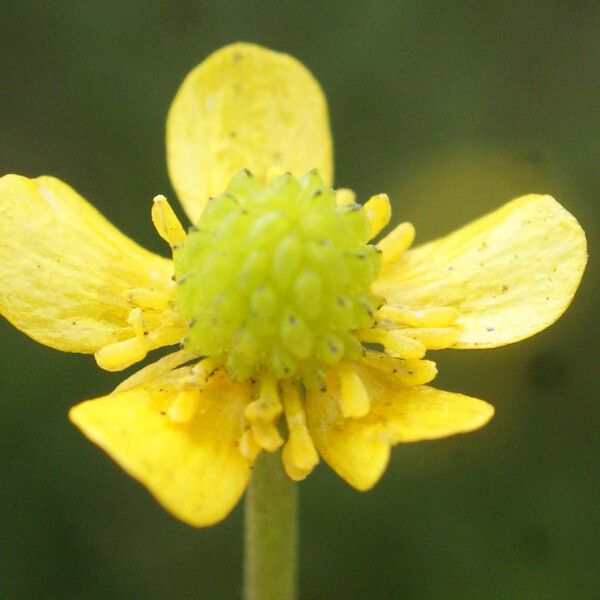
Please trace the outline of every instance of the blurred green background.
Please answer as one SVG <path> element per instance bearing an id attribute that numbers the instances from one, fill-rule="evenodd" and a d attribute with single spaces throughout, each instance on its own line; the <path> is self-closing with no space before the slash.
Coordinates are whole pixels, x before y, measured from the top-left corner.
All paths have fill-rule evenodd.
<path id="1" fill-rule="evenodd" d="M 167 108 L 184 75 L 212 51 L 231 41 L 249 40 L 295 55 L 313 71 L 328 95 L 336 149 L 336 184 L 356 189 L 361 198 L 385 190 L 393 197 L 396 218 L 414 222 L 421 242 L 442 234 L 514 197 L 529 192 L 552 192 L 587 229 L 592 260 L 573 306 L 553 328 L 513 347 L 477 352 L 440 352 L 435 355 L 440 371 L 436 386 L 485 398 L 498 408 L 491 425 L 466 437 L 397 447 L 386 475 L 373 491 L 360 495 L 322 465 L 301 487 L 301 599 L 600 599 L 600 409 L 596 390 L 598 374 L 597 252 L 600 230 L 600 6 L 597 1 L 451 2 L 313 2 L 63 1 L 41 3 L 25 0 L 0 4 L 0 173 L 53 174 L 70 183 L 124 231 L 156 252 L 165 252 L 149 220 L 150 201 L 157 192 L 174 198 L 164 162 L 164 122 Z M 67 409 L 80 400 L 107 393 L 123 376 L 100 372 L 90 357 L 64 354 L 39 346 L 1 321 L 0 386 L 0 599 L 225 599 L 238 597 L 241 588 L 241 508 L 216 528 L 196 531 L 174 520 L 66 420 Z"/>

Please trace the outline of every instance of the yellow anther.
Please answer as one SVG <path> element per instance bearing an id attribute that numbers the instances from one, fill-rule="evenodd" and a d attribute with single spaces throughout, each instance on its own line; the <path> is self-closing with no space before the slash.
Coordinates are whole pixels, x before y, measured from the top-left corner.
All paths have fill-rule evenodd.
<path id="1" fill-rule="evenodd" d="M 216 370 L 224 364 L 224 357 L 215 356 L 213 357 L 206 357 L 193 367 L 191 374 L 198 383 L 202 380 L 206 381 Z"/>
<path id="2" fill-rule="evenodd" d="M 428 349 L 442 349 L 451 347 L 457 342 L 459 335 L 459 329 L 448 327 L 443 327 L 437 328 L 429 327 L 427 328 L 413 328 L 401 330 L 404 334 L 421 343 Z"/>
<path id="3" fill-rule="evenodd" d="M 346 418 L 359 418 L 368 414 L 370 407 L 370 401 L 368 393 L 361 378 L 355 370 L 347 363 L 341 363 L 336 370 L 336 373 L 340 382 L 341 392 L 341 407 L 342 415 Z"/>
<path id="4" fill-rule="evenodd" d="M 141 309 L 159 312 L 167 308 L 169 301 L 169 296 L 163 292 L 153 290 L 144 288 L 132 288 L 125 291 L 124 294 L 125 299 L 132 305 Z"/>
<path id="5" fill-rule="evenodd" d="M 193 388 L 189 389 L 184 389 L 177 394 L 167 410 L 167 415 L 172 422 L 175 423 L 181 424 L 190 422 L 196 413 L 198 408 L 198 403 L 199 399 L 198 390 Z"/>
<path id="6" fill-rule="evenodd" d="M 377 244 L 377 248 L 382 251 L 382 260 L 384 264 L 394 261 L 402 255 L 411 245 L 414 240 L 415 234 L 414 226 L 411 223 L 405 222 L 397 226 Z"/>
<path id="7" fill-rule="evenodd" d="M 458 310 L 452 307 L 436 307 L 419 310 L 412 310 L 396 306 L 385 304 L 378 311 L 378 317 L 392 320 L 411 327 L 445 327 L 450 325 L 455 321 L 459 314 Z"/>
<path id="8" fill-rule="evenodd" d="M 127 319 L 127 323 L 132 326 L 136 337 L 139 338 L 144 338 L 146 331 L 143 312 L 140 308 L 135 308 L 130 311 Z"/>
<path id="9" fill-rule="evenodd" d="M 418 359 L 398 359 L 382 353 L 367 350 L 366 356 L 363 357 L 362 361 L 373 367 L 392 374 L 396 375 L 404 385 L 410 386 L 423 385 L 434 379 L 437 374 L 437 368 L 433 361 Z"/>
<path id="10" fill-rule="evenodd" d="M 109 371 L 120 371 L 144 359 L 148 351 L 148 349 L 144 339 L 138 337 L 134 337 L 120 342 L 116 342 L 103 347 L 95 353 L 95 358 L 98 365 L 103 369 Z"/>
<path id="11" fill-rule="evenodd" d="M 145 338 L 146 344 L 148 351 L 164 346 L 172 345 L 181 342 L 183 331 L 174 324 L 166 322 L 164 325 L 148 332 Z"/>
<path id="12" fill-rule="evenodd" d="M 353 204 L 356 202 L 356 195 L 351 189 L 345 188 L 340 188 L 335 191 L 336 197 L 336 202 L 338 206 L 345 206 Z"/>
<path id="13" fill-rule="evenodd" d="M 285 170 L 279 166 L 271 166 L 267 171 L 267 180 L 268 182 L 273 180 L 280 176 L 285 174 Z"/>
<path id="14" fill-rule="evenodd" d="M 297 384 L 289 383 L 282 384 L 283 402 L 289 434 L 288 439 L 282 451 L 282 460 L 286 471 L 290 478 L 296 481 L 302 480 L 312 471 L 319 461 L 319 457 L 307 429 L 305 415 Z"/>
<path id="15" fill-rule="evenodd" d="M 437 368 L 435 362 L 427 360 L 420 360 L 408 359 L 402 361 L 398 368 L 397 373 L 403 384 L 411 386 L 425 385 L 434 379 L 437 374 Z"/>
<path id="16" fill-rule="evenodd" d="M 275 424 L 272 421 L 256 420 L 252 422 L 252 430 L 253 436 L 259 446 L 266 451 L 273 452 L 283 444 L 283 439 L 279 433 Z"/>
<path id="17" fill-rule="evenodd" d="M 365 203 L 364 208 L 367 217 L 371 225 L 370 238 L 374 238 L 388 224 L 391 217 L 391 208 L 389 198 L 386 194 L 378 194 L 373 196 Z"/>
<path id="18" fill-rule="evenodd" d="M 283 410 L 279 398 L 276 381 L 274 377 L 270 375 L 265 375 L 260 382 L 260 390 L 258 399 L 247 405 L 245 412 L 245 416 L 249 420 L 255 440 L 263 449 L 273 452 L 284 442 L 277 428 L 277 421 Z"/>
<path id="19" fill-rule="evenodd" d="M 295 481 L 300 481 L 306 478 L 312 471 L 319 461 L 318 454 L 307 430 L 303 430 L 291 431 L 287 441 L 282 451 L 282 460 L 285 470 L 289 477 Z"/>
<path id="20" fill-rule="evenodd" d="M 172 311 L 155 312 L 147 312 L 143 311 L 143 324 L 144 330 L 148 333 L 158 329 L 160 329 L 173 323 L 175 328 L 177 325 L 172 318 L 173 314 Z"/>
<path id="21" fill-rule="evenodd" d="M 180 342 L 184 331 L 179 327 L 177 322 L 166 321 L 164 326 L 148 331 L 144 330 L 143 317 L 136 311 L 140 309 L 132 309 L 128 322 L 134 327 L 135 336 L 126 340 L 109 344 L 98 350 L 95 354 L 97 364 L 102 368 L 109 371 L 120 371 L 144 359 L 148 352 L 159 347 L 171 345 Z"/>
<path id="22" fill-rule="evenodd" d="M 282 389 L 283 406 L 285 413 L 286 420 L 289 430 L 306 426 L 305 421 L 305 415 L 300 396 L 300 391 L 297 383 L 287 381 L 281 383 Z"/>
<path id="23" fill-rule="evenodd" d="M 248 460 L 252 462 L 257 456 L 261 452 L 261 447 L 256 441 L 254 437 L 253 433 L 251 429 L 246 429 L 242 435 L 239 442 L 239 450 L 242 456 Z"/>
<path id="24" fill-rule="evenodd" d="M 363 342 L 380 344 L 384 346 L 385 350 L 400 358 L 415 359 L 421 358 L 425 355 L 426 347 L 423 343 L 396 330 L 391 331 L 373 328 L 375 329 L 361 330 L 358 333 L 358 338 Z"/>
<path id="25" fill-rule="evenodd" d="M 186 234 L 179 220 L 167 200 L 163 195 L 157 195 L 154 199 L 151 213 L 152 221 L 159 235 L 172 247 L 182 244 L 186 238 Z"/>

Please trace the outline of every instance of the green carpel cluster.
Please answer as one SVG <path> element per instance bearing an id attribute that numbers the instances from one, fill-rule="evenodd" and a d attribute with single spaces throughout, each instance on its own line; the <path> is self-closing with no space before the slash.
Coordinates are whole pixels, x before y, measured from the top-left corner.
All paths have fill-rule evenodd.
<path id="1" fill-rule="evenodd" d="M 310 387 L 322 385 L 325 369 L 344 359 L 356 359 L 362 354 L 362 347 L 353 332 L 371 326 L 378 300 L 369 289 L 380 268 L 380 256 L 376 248 L 368 244 L 370 228 L 364 209 L 356 204 L 337 206 L 334 190 L 326 187 L 317 171 L 310 172 L 299 181 L 289 174 L 282 175 L 263 187 L 249 171 L 243 169 L 233 178 L 224 194 L 210 200 L 197 225 L 188 235 L 184 244 L 173 252 L 178 286 L 176 298 L 178 310 L 190 322 L 185 347 L 201 356 L 225 356 L 228 373 L 238 382 L 268 371 L 279 379 L 298 378 Z"/>

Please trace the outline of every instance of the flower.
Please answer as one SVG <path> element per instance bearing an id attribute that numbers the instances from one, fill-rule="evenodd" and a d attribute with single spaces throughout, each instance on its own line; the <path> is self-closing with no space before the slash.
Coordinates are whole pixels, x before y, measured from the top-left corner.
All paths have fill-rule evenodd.
<path id="1" fill-rule="evenodd" d="M 479 428 L 491 418 L 494 408 L 480 400 L 426 386 L 436 375 L 435 363 L 423 358 L 427 349 L 494 347 L 524 339 L 553 323 L 568 308 L 587 261 L 585 235 L 576 220 L 550 196 L 527 195 L 443 238 L 410 250 L 415 229 L 403 222 L 375 244 L 370 244 L 391 219 L 387 195 L 377 194 L 360 207 L 349 190 L 332 190 L 332 151 L 325 98 L 311 74 L 293 58 L 249 44 L 234 44 L 215 53 L 187 76 L 172 105 L 166 125 L 169 175 L 194 228 L 186 233 L 163 195 L 155 198 L 151 215 L 157 231 L 172 247 L 174 262 L 148 252 L 119 232 L 69 186 L 51 177 L 27 178 L 9 174 L 0 179 L 0 312 L 20 330 L 41 343 L 68 352 L 93 353 L 102 369 L 121 370 L 143 359 L 151 349 L 182 343 L 182 347 L 138 371 L 105 397 L 84 402 L 70 410 L 71 420 L 129 473 L 145 485 L 170 512 L 191 525 L 205 526 L 223 519 L 242 496 L 258 452 L 280 450 L 287 474 L 296 481 L 306 477 L 322 457 L 347 482 L 361 491 L 371 488 L 385 471 L 392 444 L 442 437 Z"/>

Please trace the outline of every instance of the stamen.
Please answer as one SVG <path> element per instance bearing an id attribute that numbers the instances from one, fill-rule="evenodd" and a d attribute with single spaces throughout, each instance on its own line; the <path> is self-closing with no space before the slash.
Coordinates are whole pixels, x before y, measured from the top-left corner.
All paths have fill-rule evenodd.
<path id="1" fill-rule="evenodd" d="M 296 481 L 303 480 L 312 471 L 319 461 L 319 457 L 307 428 L 304 410 L 301 402 L 298 385 L 294 383 L 285 382 L 282 386 L 284 410 L 289 433 L 287 441 L 282 451 L 282 460 L 286 471 L 290 478 Z"/>
<path id="2" fill-rule="evenodd" d="M 392 262 L 398 258 L 409 248 L 413 241 L 415 236 L 415 231 L 414 227 L 411 223 L 405 222 L 397 226 L 377 244 L 377 248 L 382 251 L 382 262 L 385 264 Z"/>
<path id="3" fill-rule="evenodd" d="M 98 350 L 95 354 L 96 363 L 103 369 L 109 371 L 120 371 L 144 359 L 148 352 L 157 348 L 174 344 L 181 341 L 182 333 L 182 325 L 178 317 L 174 313 L 168 312 L 164 315 L 163 325 L 147 332 L 144 327 L 143 318 L 139 314 L 137 309 L 132 309 L 129 320 L 136 336 L 122 341 L 109 344 Z"/>
<path id="4" fill-rule="evenodd" d="M 138 307 L 131 310 L 129 314 L 127 319 L 127 323 L 132 326 L 135 334 L 137 338 L 143 339 L 145 335 L 146 331 L 146 327 L 144 322 L 144 318 L 142 310 Z"/>
<path id="5" fill-rule="evenodd" d="M 371 197 L 364 205 L 364 209 L 371 226 L 370 237 L 371 239 L 378 235 L 381 230 L 388 224 L 391 217 L 391 208 L 389 198 L 386 194 L 378 194 Z"/>
<path id="6" fill-rule="evenodd" d="M 148 351 L 145 340 L 138 337 L 134 337 L 123 341 L 110 344 L 99 349 L 95 354 L 95 358 L 98 365 L 103 369 L 109 371 L 119 371 L 124 369 L 131 365 L 144 359 Z"/>
<path id="7" fill-rule="evenodd" d="M 363 362 L 380 370 L 395 374 L 400 379 L 401 383 L 407 386 L 412 386 L 423 385 L 433 380 L 437 374 L 436 364 L 432 361 L 420 359 L 397 359 L 383 353 L 371 351 L 369 350 L 363 358 Z"/>
<path id="8" fill-rule="evenodd" d="M 271 166 L 267 171 L 267 182 L 269 182 L 285 174 L 285 170 L 279 166 Z"/>
<path id="9" fill-rule="evenodd" d="M 370 411 L 370 401 L 368 393 L 361 378 L 358 374 L 347 362 L 342 362 L 336 370 L 336 374 L 340 382 L 341 392 L 341 407 L 342 415 L 346 418 L 359 418 L 365 416 Z"/>
<path id="10" fill-rule="evenodd" d="M 215 371 L 224 365 L 225 360 L 223 356 L 215 356 L 211 357 L 207 357 L 203 359 L 193 367 L 192 374 L 195 378 L 198 384 L 202 379 L 204 383 L 210 378 Z"/>
<path id="11" fill-rule="evenodd" d="M 132 305 L 141 308 L 141 309 L 159 312 L 167 308 L 169 301 L 169 295 L 162 292 L 145 288 L 132 288 L 125 291 L 124 294 L 125 299 Z"/>
<path id="12" fill-rule="evenodd" d="M 212 373 L 224 363 L 222 357 L 208 357 L 199 362 L 192 368 L 182 384 L 182 390 L 178 393 L 167 411 L 167 415 L 173 423 L 187 423 L 192 420 L 198 409 L 200 397 L 200 392 L 205 385 Z"/>
<path id="13" fill-rule="evenodd" d="M 179 324 L 175 318 L 169 321 L 165 320 L 165 325 L 148 332 L 145 338 L 148 350 L 150 351 L 160 347 L 181 343 L 182 339 L 182 331 L 180 323 Z"/>
<path id="14" fill-rule="evenodd" d="M 153 223 L 159 235 L 173 248 L 183 243 L 186 238 L 185 232 L 179 220 L 167 200 L 164 195 L 157 195 L 154 199 L 154 203 L 152 207 L 151 215 Z"/>
<path id="15" fill-rule="evenodd" d="M 250 422 L 253 435 L 256 441 L 263 449 L 273 452 L 284 442 L 277 428 L 277 421 L 283 410 L 280 401 L 275 377 L 269 374 L 263 376 L 260 382 L 260 387 L 259 398 L 246 406 L 245 415 Z"/>
<path id="16" fill-rule="evenodd" d="M 345 206 L 353 204 L 356 202 L 356 195 L 351 189 L 345 188 L 340 188 L 335 191 L 336 198 L 336 202 L 338 206 Z"/>
<path id="17" fill-rule="evenodd" d="M 449 327 L 442 327 L 438 328 L 432 327 L 426 328 L 413 328 L 401 329 L 402 333 L 417 341 L 421 342 L 426 348 L 434 350 L 448 348 L 454 345 L 457 341 L 460 333 L 458 329 Z"/>
<path id="18" fill-rule="evenodd" d="M 167 415 L 172 422 L 178 424 L 189 423 L 198 410 L 199 392 L 198 388 L 192 387 L 191 388 L 180 391 L 176 396 L 167 410 Z"/>
<path id="19" fill-rule="evenodd" d="M 246 429 L 242 435 L 239 442 L 239 450 L 241 455 L 249 461 L 253 462 L 260 452 L 262 448 L 256 441 L 252 431 L 252 429 Z"/>
<path id="20" fill-rule="evenodd" d="M 402 361 L 400 366 L 397 372 L 402 382 L 408 386 L 412 386 L 425 385 L 434 379 L 437 374 L 437 368 L 435 362 L 428 360 L 421 360 L 407 359 Z"/>
<path id="21" fill-rule="evenodd" d="M 357 334 L 358 339 L 362 342 L 380 344 L 384 346 L 385 350 L 392 353 L 399 358 L 416 359 L 422 358 L 425 355 L 426 347 L 423 343 L 403 334 L 403 330 L 395 330 L 391 331 L 374 328 L 370 329 L 360 330 Z"/>
<path id="22" fill-rule="evenodd" d="M 458 310 L 452 307 L 435 307 L 418 310 L 412 310 L 393 305 L 385 304 L 378 311 L 378 317 L 388 319 L 413 327 L 446 327 L 450 325 L 455 321 L 459 314 Z"/>

